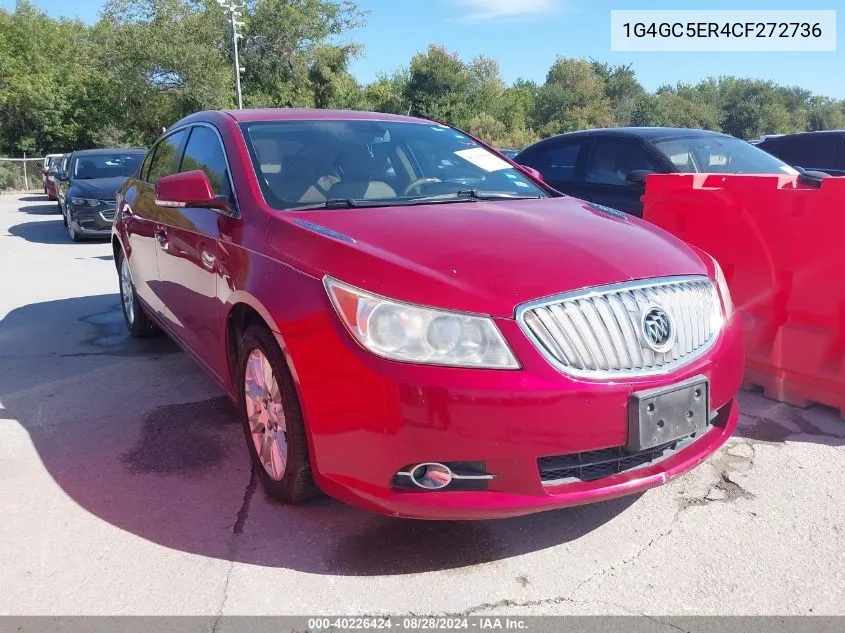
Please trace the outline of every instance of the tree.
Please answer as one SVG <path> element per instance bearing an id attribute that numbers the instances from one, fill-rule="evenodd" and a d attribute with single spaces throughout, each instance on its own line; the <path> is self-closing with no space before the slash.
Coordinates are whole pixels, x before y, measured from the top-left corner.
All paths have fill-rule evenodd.
<path id="1" fill-rule="evenodd" d="M 610 100 L 606 94 L 601 80 L 596 74 L 591 63 L 585 60 L 568 59 L 558 58 L 549 71 L 544 85 L 539 89 L 536 101 L 535 118 L 541 125 L 540 131 L 542 136 L 580 129 L 610 126 L 614 124 Z"/>
<path id="2" fill-rule="evenodd" d="M 78 103 L 86 72 L 84 65 L 88 44 L 85 27 L 81 22 L 51 19 L 28 2 L 19 2 L 14 12 L 0 11 L 0 96 L 0 152 L 18 154 L 22 151 L 39 152 L 46 147 L 74 149 L 76 135 L 86 121 Z"/>
<path id="3" fill-rule="evenodd" d="M 411 61 L 409 81 L 406 86 L 405 99 L 410 102 L 412 113 L 424 117 L 445 122 L 462 127 L 466 126 L 472 115 L 472 109 L 470 103 L 474 79 L 470 71 L 457 55 L 450 53 L 442 46 L 430 45 L 426 54 L 416 54 Z"/>
<path id="4" fill-rule="evenodd" d="M 409 114 L 411 109 L 411 103 L 406 97 L 407 86 L 410 79 L 410 72 L 405 69 L 396 70 L 392 75 L 380 74 L 375 81 L 365 87 L 363 97 L 366 109 L 373 111 L 400 114 Z"/>
<path id="5" fill-rule="evenodd" d="M 361 25 L 366 15 L 350 0 L 256 0 L 247 6 L 242 52 L 242 62 L 246 70 L 242 82 L 246 107 L 318 107 L 335 99 L 344 104 L 357 104 L 359 96 L 352 98 L 354 91 L 348 71 L 348 64 L 361 50 L 354 44 L 339 45 L 329 44 L 329 40 Z M 340 86 L 330 86 L 335 80 Z"/>
<path id="6" fill-rule="evenodd" d="M 632 125 L 634 119 L 642 105 L 646 92 L 637 79 L 636 74 L 631 65 L 624 65 L 612 66 L 606 63 L 595 61 L 591 61 L 593 70 L 602 83 L 606 95 L 610 101 L 614 120 L 619 125 Z"/>

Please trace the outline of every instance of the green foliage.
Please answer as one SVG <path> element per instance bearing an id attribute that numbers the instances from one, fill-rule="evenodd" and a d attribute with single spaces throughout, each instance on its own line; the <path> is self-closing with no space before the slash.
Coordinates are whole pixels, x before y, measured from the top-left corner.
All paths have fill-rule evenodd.
<path id="1" fill-rule="evenodd" d="M 498 147 L 521 148 L 543 136 L 585 128 L 624 125 L 659 125 L 720 130 L 748 140 L 764 134 L 845 128 L 845 103 L 767 81 L 732 77 L 711 78 L 694 85 L 681 83 L 646 92 L 631 65 L 614 66 L 597 60 L 557 58 L 541 84 L 521 79 L 507 86 L 495 60 L 481 56 L 467 62 L 441 46 L 432 45 L 412 58 L 408 66 L 361 86 L 349 72 L 349 65 L 363 50 L 347 36 L 367 18 L 352 0 L 248 0 L 240 45 L 244 106 L 249 107 L 305 107 L 361 109 L 424 116 L 456 125 Z M 43 153 L 95 146 L 148 146 L 165 128 L 186 114 L 203 109 L 233 108 L 235 104 L 231 36 L 227 16 L 215 0 L 108 0 L 97 24 L 87 26 L 78 21 L 52 19 L 25 0 L 20 0 L 13 12 L 0 9 L 0 154 Z M 2 182 L 12 179 L 14 170 L 0 175 Z"/>

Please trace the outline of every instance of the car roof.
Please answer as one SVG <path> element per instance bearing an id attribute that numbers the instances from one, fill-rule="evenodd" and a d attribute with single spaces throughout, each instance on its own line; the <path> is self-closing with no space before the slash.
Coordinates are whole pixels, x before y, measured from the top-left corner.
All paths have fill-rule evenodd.
<path id="1" fill-rule="evenodd" d="M 686 128 L 658 127 L 619 127 L 617 128 L 598 128 L 565 133 L 541 140 L 530 147 L 535 147 L 560 140 L 581 137 L 602 136 L 640 138 L 652 142 L 683 138 L 707 137 L 708 136 L 729 137 L 729 135 L 709 130 Z"/>
<path id="2" fill-rule="evenodd" d="M 358 120 L 430 123 L 429 120 L 408 116 L 384 113 L 344 110 L 289 108 L 266 108 L 264 109 L 220 110 L 202 111 L 187 116 L 174 124 L 170 129 L 187 124 L 206 121 L 218 121 L 224 116 L 229 117 L 239 123 L 274 121 L 341 120 Z"/>
<path id="3" fill-rule="evenodd" d="M 103 155 L 127 153 L 146 153 L 148 149 L 142 148 L 100 148 L 96 149 L 87 149 L 74 151 L 73 154 L 79 156 Z"/>
<path id="4" fill-rule="evenodd" d="M 803 138 L 817 136 L 841 135 L 845 134 L 845 130 L 820 130 L 816 131 L 812 131 L 787 134 L 772 135 L 768 137 L 763 137 L 760 142 L 761 144 L 770 141 L 774 141 L 781 142 L 779 141 L 795 138 Z"/>

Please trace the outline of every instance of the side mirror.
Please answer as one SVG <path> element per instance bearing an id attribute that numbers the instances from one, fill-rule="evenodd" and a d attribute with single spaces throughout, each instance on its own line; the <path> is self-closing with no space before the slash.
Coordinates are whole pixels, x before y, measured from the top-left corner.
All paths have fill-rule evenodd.
<path id="1" fill-rule="evenodd" d="M 544 181 L 542 174 L 537 170 L 533 168 L 526 165 L 518 164 L 519 168 L 524 172 L 543 183 Z"/>
<path id="2" fill-rule="evenodd" d="M 828 173 L 812 170 L 806 170 L 802 168 L 796 168 L 799 169 L 799 174 L 796 181 L 800 184 L 820 188 L 822 180 L 830 175 Z"/>
<path id="3" fill-rule="evenodd" d="M 649 170 L 633 170 L 626 175 L 625 180 L 626 185 L 632 187 L 644 188 L 646 184 L 647 176 L 656 172 Z"/>
<path id="4" fill-rule="evenodd" d="M 216 195 L 206 173 L 201 170 L 193 170 L 162 177 L 155 186 L 156 199 L 155 204 L 159 206 L 180 208 L 185 207 L 200 207 L 217 209 L 230 213 L 231 205 L 227 197 Z"/>

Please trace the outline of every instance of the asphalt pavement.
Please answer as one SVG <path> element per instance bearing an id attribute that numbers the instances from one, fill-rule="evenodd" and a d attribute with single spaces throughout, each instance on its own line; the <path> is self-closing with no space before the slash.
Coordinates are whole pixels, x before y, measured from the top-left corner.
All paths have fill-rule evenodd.
<path id="1" fill-rule="evenodd" d="M 184 353 L 166 338 L 130 340 L 124 328 L 110 246 L 107 242 L 71 243 L 54 203 L 36 194 L 0 196 L 0 615 L 96 614 L 515 614 L 845 614 L 845 425 L 837 412 L 820 406 L 800 410 L 753 393 L 741 394 L 742 420 L 729 444 L 696 470 L 646 494 L 588 506 L 490 522 L 418 522 L 375 516 L 326 498 L 301 507 L 286 507 L 267 498 L 250 471 L 244 440 L 227 399 Z"/>

